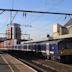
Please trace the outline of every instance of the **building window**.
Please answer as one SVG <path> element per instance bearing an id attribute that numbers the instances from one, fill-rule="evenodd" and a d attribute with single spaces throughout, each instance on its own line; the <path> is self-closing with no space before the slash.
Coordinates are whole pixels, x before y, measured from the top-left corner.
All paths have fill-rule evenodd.
<path id="1" fill-rule="evenodd" d="M 69 26 L 69 30 L 68 28 L 70 34 L 71 32 L 72 34 L 72 26 L 70 28 Z"/>
<path id="2" fill-rule="evenodd" d="M 17 41 L 17 44 L 20 44 L 20 41 Z"/>

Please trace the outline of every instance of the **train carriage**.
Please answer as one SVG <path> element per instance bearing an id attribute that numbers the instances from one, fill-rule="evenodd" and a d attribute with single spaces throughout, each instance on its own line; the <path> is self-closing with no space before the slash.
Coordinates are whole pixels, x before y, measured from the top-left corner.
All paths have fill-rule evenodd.
<path id="1" fill-rule="evenodd" d="M 44 56 L 45 58 L 53 60 L 58 60 L 58 61 L 71 59 L 72 61 L 72 39 L 60 39 L 58 40 L 43 41 L 30 41 L 24 42 L 24 44 L 15 45 L 9 46 L 7 47 L 11 50 L 17 50 L 24 51 L 28 53 L 28 52 L 31 53 L 35 54 L 40 55 L 40 54 Z"/>

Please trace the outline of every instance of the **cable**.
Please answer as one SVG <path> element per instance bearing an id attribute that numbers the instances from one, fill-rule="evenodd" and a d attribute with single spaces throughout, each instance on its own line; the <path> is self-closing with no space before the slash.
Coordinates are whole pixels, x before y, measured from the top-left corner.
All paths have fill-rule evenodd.
<path id="1" fill-rule="evenodd" d="M 11 21 L 11 23 L 12 23 L 16 16 L 18 12 L 16 12 Z"/>
<path id="2" fill-rule="evenodd" d="M 69 14 L 69 18 L 72 19 L 72 18 Z"/>
<path id="3" fill-rule="evenodd" d="M 40 15 L 38 16 L 31 21 L 30 21 L 29 25 L 30 23 L 30 25 L 37 20 L 42 16 L 44 15 Z"/>
<path id="4" fill-rule="evenodd" d="M 59 1 L 55 3 L 53 7 L 49 8 L 51 9 L 60 4 L 65 0 L 59 0 Z M 37 20 L 38 18 L 39 20 L 39 17 L 43 16 L 41 15 L 32 20 L 32 22 L 30 22 L 30 24 Z M 47 1 L 48 0 L 44 0 L 45 6 L 47 2 Z M 53 5 L 53 4 L 52 3 L 52 5 Z M 49 10 L 49 9 L 48 8 L 48 10 Z"/>
<path id="5" fill-rule="evenodd" d="M 13 21 L 12 16 L 12 11 L 10 13 L 10 24 L 12 24 L 12 19 Z M 14 8 L 14 0 L 12 0 L 12 10 Z"/>
<path id="6" fill-rule="evenodd" d="M 26 24 L 24 25 L 20 25 L 23 26 L 28 27 L 32 27 L 32 25 Z M 26 20 L 27 14 L 23 12 L 23 17 L 25 17 L 25 22 Z"/>
<path id="7" fill-rule="evenodd" d="M 72 15 L 72 13 L 65 13 L 55 12 L 51 12 L 43 11 L 39 11 L 27 10 L 22 10 L 10 9 L 0 9 L 0 11 L 5 11 L 3 10 L 8 11 L 18 12 L 16 11 L 20 12 L 24 12 L 33 13 L 38 13 L 47 14 L 51 14 L 64 15 Z"/>
<path id="8" fill-rule="evenodd" d="M 67 18 L 67 14 L 64 19 L 64 22 Z"/>
<path id="9" fill-rule="evenodd" d="M 4 13 L 5 11 L 4 9 L 1 13 L 0 11 L 0 15 Z"/>

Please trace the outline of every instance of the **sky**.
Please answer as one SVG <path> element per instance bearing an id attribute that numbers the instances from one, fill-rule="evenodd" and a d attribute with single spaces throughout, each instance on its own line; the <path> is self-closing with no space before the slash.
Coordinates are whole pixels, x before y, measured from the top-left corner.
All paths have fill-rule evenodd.
<path id="1" fill-rule="evenodd" d="M 62 25 L 64 25 L 72 16 L 58 15 L 44 14 L 30 13 L 26 13 L 26 16 L 23 16 L 23 13 L 20 13 L 18 12 L 14 20 L 13 19 L 13 23 L 17 23 L 21 25 L 22 34 L 30 34 L 30 37 L 33 39 L 40 38 L 44 38 L 48 35 L 46 34 L 50 34 L 51 36 L 52 32 L 52 28 L 53 24 L 58 23 Z M 28 10 L 43 11 L 55 12 L 59 12 L 72 13 L 72 0 L 0 0 L 0 8 L 6 9 L 10 9 L 14 8 L 12 9 Z M 0 15 L 0 33 L 5 33 L 7 26 L 8 23 L 9 25 L 10 21 L 10 12 L 4 12 L 4 13 Z M 17 13 L 13 12 L 12 12 L 12 17 Z M 25 25 L 30 25 L 33 27 L 25 27 Z M 65 18 L 66 16 L 66 20 Z"/>

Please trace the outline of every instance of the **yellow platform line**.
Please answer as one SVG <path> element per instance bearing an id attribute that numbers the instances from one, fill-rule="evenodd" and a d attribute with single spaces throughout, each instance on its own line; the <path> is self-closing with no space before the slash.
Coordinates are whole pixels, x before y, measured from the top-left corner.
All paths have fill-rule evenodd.
<path id="1" fill-rule="evenodd" d="M 9 69 L 10 67 L 11 72 L 14 72 L 13 68 L 11 66 L 6 59 L 2 56 L 1 56 L 3 60 L 4 60 L 7 65 L 8 63 Z"/>

